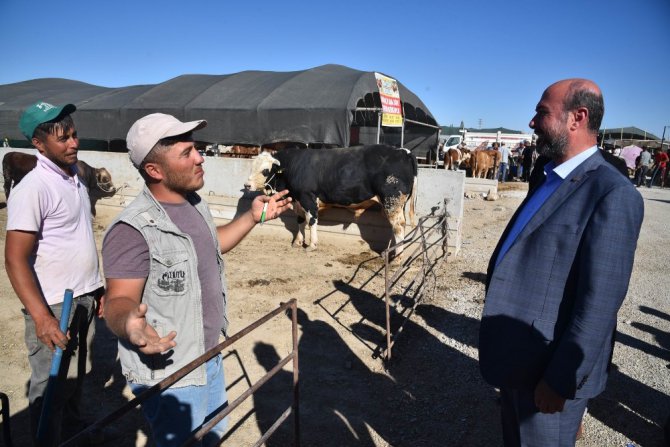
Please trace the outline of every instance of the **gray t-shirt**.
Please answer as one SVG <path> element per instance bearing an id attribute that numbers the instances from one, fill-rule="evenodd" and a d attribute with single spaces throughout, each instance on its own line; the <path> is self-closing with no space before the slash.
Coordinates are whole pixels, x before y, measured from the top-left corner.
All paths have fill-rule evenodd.
<path id="1" fill-rule="evenodd" d="M 189 235 L 193 242 L 198 260 L 198 274 L 201 288 L 205 343 L 205 349 L 207 350 L 217 345 L 223 322 L 222 296 L 223 292 L 217 260 L 216 248 L 205 220 L 189 202 L 179 204 L 161 203 L 173 223 L 183 232 Z M 141 233 L 126 223 L 119 222 L 109 232 L 103 241 L 103 261 L 105 278 L 148 278 L 150 265 L 149 247 Z"/>
<path id="2" fill-rule="evenodd" d="M 649 166 L 651 163 L 651 155 L 648 151 L 644 151 L 640 153 L 640 158 L 639 163 L 640 161 L 640 166 Z"/>

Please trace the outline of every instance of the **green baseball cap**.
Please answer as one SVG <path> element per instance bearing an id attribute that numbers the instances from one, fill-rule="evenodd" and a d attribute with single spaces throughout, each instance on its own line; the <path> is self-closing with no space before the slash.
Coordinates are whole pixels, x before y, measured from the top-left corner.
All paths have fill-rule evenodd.
<path id="1" fill-rule="evenodd" d="M 55 120 L 65 115 L 73 113 L 76 109 L 75 105 L 71 104 L 67 104 L 62 106 L 55 106 L 44 101 L 40 101 L 28 107 L 23 113 L 20 119 L 19 126 L 22 133 L 29 141 L 32 140 L 35 128 L 41 124 Z"/>

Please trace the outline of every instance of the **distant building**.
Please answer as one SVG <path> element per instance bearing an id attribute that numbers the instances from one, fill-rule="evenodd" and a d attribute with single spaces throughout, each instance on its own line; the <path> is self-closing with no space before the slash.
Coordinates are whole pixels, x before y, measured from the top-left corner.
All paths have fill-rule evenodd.
<path id="1" fill-rule="evenodd" d="M 661 147 L 661 139 L 655 135 L 642 129 L 633 126 L 629 127 L 600 129 L 598 139 L 602 147 L 624 147 L 629 145 L 644 146 L 651 148 L 657 148 Z M 663 148 L 668 150 L 669 144 L 666 138 L 663 142 Z"/>

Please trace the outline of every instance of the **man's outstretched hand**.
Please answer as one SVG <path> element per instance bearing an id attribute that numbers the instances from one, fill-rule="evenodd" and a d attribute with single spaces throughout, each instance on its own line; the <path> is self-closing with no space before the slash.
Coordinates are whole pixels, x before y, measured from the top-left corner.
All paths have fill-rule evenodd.
<path id="1" fill-rule="evenodd" d="M 176 346 L 176 342 L 174 340 L 176 336 L 176 332 L 172 331 L 164 337 L 160 337 L 156 330 L 146 321 L 146 313 L 149 307 L 143 303 L 132 310 L 128 316 L 125 329 L 129 340 L 133 345 L 138 346 L 140 351 L 145 354 L 155 354 L 164 352 Z"/>
<path id="2" fill-rule="evenodd" d="M 289 190 L 284 190 L 274 194 L 271 196 L 260 195 L 255 198 L 251 205 L 252 213 L 255 222 L 262 222 L 274 219 L 278 217 L 287 210 L 292 209 L 292 198 L 288 197 Z"/>

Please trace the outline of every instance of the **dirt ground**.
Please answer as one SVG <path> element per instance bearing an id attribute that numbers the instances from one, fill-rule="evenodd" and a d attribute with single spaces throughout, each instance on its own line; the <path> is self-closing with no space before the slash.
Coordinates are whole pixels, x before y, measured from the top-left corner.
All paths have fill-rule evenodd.
<path id="1" fill-rule="evenodd" d="M 226 255 L 231 332 L 235 333 L 292 298 L 297 298 L 300 310 L 299 323 L 301 439 L 303 445 L 434 445 L 435 436 L 444 436 L 444 418 L 454 418 L 435 396 L 444 385 L 444 376 L 454 362 L 467 364 L 467 372 L 456 379 L 463 384 L 480 381 L 475 360 L 451 349 L 430 333 L 431 328 L 409 323 L 393 352 L 394 358 L 388 369 L 377 355 L 384 344 L 383 261 L 363 240 L 321 232 L 319 250 L 310 253 L 290 246 L 291 235 L 287 230 L 269 226 L 256 228 L 239 246 Z M 3 364 L 0 391 L 9 395 L 14 445 L 26 445 L 27 415 L 26 388 L 29 370 L 23 339 L 24 325 L 19 304 L 4 273 L 0 278 L 0 304 L 4 310 L 0 318 L 0 355 Z M 231 402 L 292 350 L 290 318 L 280 315 L 247 336 L 224 353 L 228 391 Z M 116 338 L 105 329 L 104 322 L 98 321 L 87 394 L 87 411 L 97 420 L 132 399 L 116 359 Z M 291 363 L 231 415 L 231 425 L 235 430 L 225 445 L 251 445 L 292 402 Z M 138 409 L 111 425 L 121 436 L 105 445 L 147 445 L 148 430 Z M 121 209 L 103 205 L 99 202 L 94 226 L 99 248 L 106 225 Z M 456 438 L 464 437 L 482 419 L 475 407 L 457 416 L 462 422 Z M 276 446 L 290 445 L 292 438 L 292 417 L 267 444 Z M 467 387 L 459 387 L 460 402 L 469 400 Z M 6 226 L 5 208 L 0 211 L 0 225 Z M 493 402 L 493 395 L 487 395 L 480 403 Z M 2 231 L 0 253 L 4 253 L 4 235 Z M 476 325 L 473 318 L 458 324 Z M 427 362 L 424 358 L 427 353 L 433 359 Z"/>
<path id="2" fill-rule="evenodd" d="M 477 364 L 476 340 L 483 295 L 483 283 L 486 261 L 506 223 L 521 200 L 522 190 L 494 202 L 477 199 L 466 201 L 463 250 L 459 257 L 449 257 L 433 286 L 434 295 L 426 296 L 406 326 L 393 351 L 393 360 L 387 364 L 377 355 L 384 344 L 383 261 L 363 240 L 321 232 L 319 250 L 310 253 L 290 246 L 290 233 L 279 227 L 258 227 L 226 257 L 230 300 L 229 313 L 233 334 L 295 297 L 299 304 L 300 426 L 302 446 L 386 446 L 499 445 L 501 441 L 495 392 L 481 380 Z M 26 387 L 29 370 L 23 338 L 24 325 L 19 303 L 5 274 L 0 275 L 0 355 L 2 362 L 0 392 L 9 395 L 14 446 L 27 445 Z M 237 398 L 292 350 L 290 319 L 281 314 L 224 351 L 227 384 L 230 402 Z M 231 414 L 232 432 L 224 445 L 252 445 L 292 403 L 292 371 L 290 363 Z M 98 320 L 91 373 L 87 385 L 87 409 L 92 419 L 99 419 L 127 402 L 132 397 L 119 370 L 115 339 Z M 150 445 L 148 430 L 138 408 L 110 426 L 119 436 L 104 445 L 125 446 Z M 94 224 L 99 248 L 105 227 L 121 209 L 105 206 L 101 201 Z M 291 416 L 267 443 L 268 447 L 292 445 L 293 420 Z M 3 201 L 0 220 L 3 230 L 7 219 Z M 4 254 L 4 230 L 0 250 Z"/>

